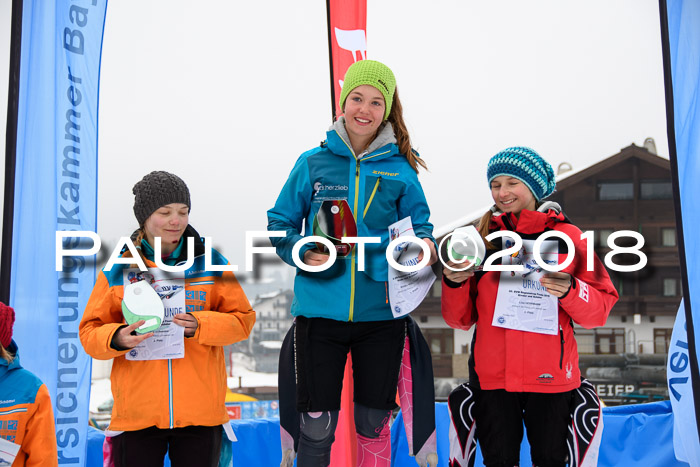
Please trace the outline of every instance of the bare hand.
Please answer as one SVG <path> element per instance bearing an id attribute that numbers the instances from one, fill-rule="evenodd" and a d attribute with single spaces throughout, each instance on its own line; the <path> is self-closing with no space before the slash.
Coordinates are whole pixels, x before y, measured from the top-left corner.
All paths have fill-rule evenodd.
<path id="1" fill-rule="evenodd" d="M 328 260 L 330 256 L 327 254 L 322 253 L 317 249 L 307 250 L 304 254 L 303 263 L 310 266 L 319 266 L 325 264 Z"/>
<path id="2" fill-rule="evenodd" d="M 140 320 L 130 325 L 122 328 L 120 328 L 114 335 L 112 341 L 117 347 L 125 349 L 130 349 L 136 346 L 146 339 L 151 337 L 155 334 L 151 332 L 144 334 L 137 334 L 131 335 L 134 331 L 145 323 L 145 320 Z"/>
<path id="3" fill-rule="evenodd" d="M 548 292 L 556 297 L 560 298 L 566 294 L 571 287 L 571 274 L 560 272 L 552 272 L 546 274 L 540 279 L 540 283 L 545 287 Z"/>
<path id="4" fill-rule="evenodd" d="M 198 326 L 198 322 L 196 318 L 192 315 L 188 313 L 180 313 L 173 316 L 173 323 L 177 325 L 185 328 L 184 333 L 185 337 L 193 337 L 195 333 Z"/>
<path id="5" fill-rule="evenodd" d="M 428 238 L 422 238 L 423 241 L 428 245 L 430 254 L 430 259 L 428 263 L 425 267 L 431 266 L 433 264 L 437 261 L 437 255 L 434 242 Z M 424 254 L 422 249 L 418 256 L 418 262 L 422 261 Z"/>
<path id="6" fill-rule="evenodd" d="M 457 263 L 452 261 L 448 261 L 447 265 L 458 270 L 459 271 L 453 271 L 448 268 L 443 268 L 443 275 L 449 280 L 456 283 L 460 283 L 464 282 L 474 275 L 475 269 L 471 266 L 465 270 L 460 270 L 458 269 L 464 269 L 467 262 Z"/>

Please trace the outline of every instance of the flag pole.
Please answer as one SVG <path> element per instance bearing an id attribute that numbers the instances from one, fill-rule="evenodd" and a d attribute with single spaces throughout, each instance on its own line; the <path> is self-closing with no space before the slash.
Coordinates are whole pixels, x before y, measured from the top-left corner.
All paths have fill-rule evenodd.
<path id="1" fill-rule="evenodd" d="M 332 35 L 333 33 L 331 29 L 331 11 L 330 0 L 326 0 L 327 18 L 328 44 L 329 57 L 330 75 L 331 106 L 332 112 L 332 118 L 331 123 L 335 122 L 336 114 L 336 106 L 334 67 L 333 58 Z"/>
<path id="2" fill-rule="evenodd" d="M 6 131 L 3 215 L 2 242 L 0 261 L 0 301 L 9 304 L 10 298 L 10 285 L 12 257 L 12 246 L 16 160 L 18 112 L 22 28 L 23 0 L 12 0 L 12 7 L 8 98 Z"/>

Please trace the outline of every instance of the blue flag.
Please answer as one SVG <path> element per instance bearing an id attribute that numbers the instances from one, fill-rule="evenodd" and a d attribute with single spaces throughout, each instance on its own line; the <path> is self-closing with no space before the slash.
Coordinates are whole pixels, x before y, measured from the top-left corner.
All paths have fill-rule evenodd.
<path id="1" fill-rule="evenodd" d="M 693 467 L 700 466 L 700 443 L 698 443 L 698 431 L 695 422 L 694 396 L 692 390 L 688 340 L 687 335 L 684 303 L 681 302 L 674 327 L 668 353 L 667 374 L 670 400 L 674 415 L 673 436 L 674 451 L 677 459 L 688 463 Z"/>
<path id="2" fill-rule="evenodd" d="M 103 29 L 106 11 L 106 0 L 58 0 L 52 1 L 24 0 L 22 11 L 21 48 L 19 85 L 10 297 L 16 312 L 14 335 L 19 347 L 23 366 L 40 377 L 50 390 L 56 423 L 59 464 L 85 465 L 89 397 L 91 378 L 91 360 L 83 351 L 78 335 L 78 325 L 95 281 L 95 268 L 88 257 L 68 257 L 63 262 L 63 273 L 56 270 L 56 230 L 96 231 L 98 89 Z"/>
<path id="3" fill-rule="evenodd" d="M 700 185 L 697 180 L 700 175 L 700 72 L 700 2 L 693 0 L 660 0 L 660 13 L 664 58 L 669 148 L 674 184 L 679 243 L 684 296 L 674 329 L 668 364 L 669 392 L 673 406 L 676 426 L 674 433 L 683 433 L 684 439 L 673 439 L 677 458 L 685 460 L 692 465 L 700 465 L 698 430 L 700 407 L 700 383 L 698 374 L 699 328 L 695 326 L 700 323 L 700 244 L 697 240 L 700 227 Z M 696 447 L 688 452 L 689 442 Z M 692 432 L 694 439 L 687 438 Z"/>

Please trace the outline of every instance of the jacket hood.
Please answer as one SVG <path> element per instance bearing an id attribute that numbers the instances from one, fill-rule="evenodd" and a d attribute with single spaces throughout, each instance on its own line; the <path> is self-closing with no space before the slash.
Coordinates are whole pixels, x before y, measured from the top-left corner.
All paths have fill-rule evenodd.
<path id="1" fill-rule="evenodd" d="M 18 347 L 15 341 L 13 339 L 10 345 L 7 349 L 9 352 L 15 355 L 15 357 L 12 362 L 13 363 L 8 363 L 8 361 L 0 357 L 0 380 L 8 372 L 17 369 L 22 368 L 20 362 Z"/>
<path id="2" fill-rule="evenodd" d="M 345 116 L 338 118 L 329 129 L 327 133 L 327 139 L 329 147 L 335 154 L 344 154 L 351 148 L 349 136 L 345 127 Z M 369 154 L 389 144 L 396 144 L 397 141 L 391 123 L 387 121 L 382 124 L 379 129 L 377 135 L 364 153 Z M 335 134 L 340 137 L 341 141 L 336 141 Z"/>
<path id="3" fill-rule="evenodd" d="M 519 218 L 512 213 L 496 213 L 491 221 L 491 229 L 506 230 L 511 230 L 526 234 L 539 233 L 546 229 L 552 229 L 557 223 L 564 222 L 569 222 L 558 204 L 554 202 L 546 202 L 536 211 L 524 210 L 520 212 Z"/>

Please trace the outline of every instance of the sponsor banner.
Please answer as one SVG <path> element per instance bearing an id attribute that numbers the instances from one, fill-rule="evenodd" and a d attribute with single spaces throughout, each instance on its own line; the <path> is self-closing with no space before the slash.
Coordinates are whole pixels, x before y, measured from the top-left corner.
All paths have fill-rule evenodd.
<path id="1" fill-rule="evenodd" d="M 660 11 L 666 92 L 669 150 L 674 188 L 684 298 L 674 331 L 681 326 L 680 319 L 684 320 L 686 338 L 681 340 L 687 344 L 686 354 L 689 374 L 688 387 L 683 407 L 679 413 L 679 405 L 674 406 L 674 415 L 682 425 L 675 433 L 694 434 L 693 446 L 699 446 L 698 434 L 700 385 L 698 369 L 699 334 L 695 323 L 700 323 L 700 243 L 695 241 L 700 224 L 700 185 L 696 180 L 700 173 L 700 100 L 696 99 L 700 92 L 700 3 L 693 0 L 660 0 Z M 700 452 L 696 449 L 691 453 L 676 450 L 678 459 L 685 459 L 692 465 L 700 465 Z M 678 448 L 689 446 L 685 442 L 678 444 L 674 435 L 674 445 Z M 671 400 L 674 400 L 673 388 L 669 381 Z M 671 350 L 669 350 L 669 372 L 671 369 Z"/>
<path id="2" fill-rule="evenodd" d="M 276 400 L 265 400 L 261 401 L 226 402 L 226 409 L 230 419 L 243 419 L 266 418 L 279 418 L 279 402 Z"/>
<path id="3" fill-rule="evenodd" d="M 366 25 L 366 0 L 327 0 L 329 26 L 329 38 L 331 58 L 332 103 L 334 119 L 342 115 L 342 110 L 339 105 L 339 101 L 342 84 L 347 68 L 355 62 L 367 58 Z"/>
<path id="4" fill-rule="evenodd" d="M 700 466 L 700 445 L 698 441 L 698 432 L 695 422 L 694 395 L 692 390 L 688 340 L 684 304 L 682 300 L 678 312 L 672 334 L 668 353 L 667 372 L 669 395 L 674 416 L 673 429 L 673 439 L 674 451 L 677 459 L 688 463 L 692 466 Z"/>
<path id="5" fill-rule="evenodd" d="M 57 272 L 55 266 L 56 230 L 96 231 L 98 86 L 103 31 L 107 0 L 58 0 L 49 3 L 37 0 L 24 0 L 13 5 L 22 7 L 21 49 L 17 122 L 16 159 L 10 297 L 17 314 L 14 330 L 23 365 L 41 378 L 50 391 L 56 423 L 59 464 L 85 465 L 89 397 L 91 378 L 91 360 L 84 352 L 78 337 L 78 324 L 95 281 L 94 257 L 69 257 L 63 259 L 63 272 Z M 63 245 L 75 247 L 68 238 Z"/>

